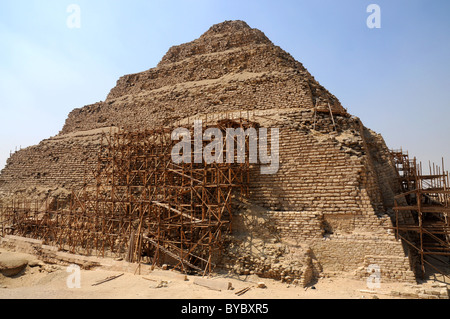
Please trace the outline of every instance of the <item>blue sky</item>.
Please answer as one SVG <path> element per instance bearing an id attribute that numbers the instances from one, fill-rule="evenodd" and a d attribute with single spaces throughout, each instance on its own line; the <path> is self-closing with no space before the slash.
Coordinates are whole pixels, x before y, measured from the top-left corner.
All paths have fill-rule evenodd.
<path id="1" fill-rule="evenodd" d="M 41 140 L 58 134 L 68 114 L 72 109 L 104 100 L 120 76 L 143 71 L 155 66 L 171 46 L 191 41 L 197 38 L 212 25 L 227 20 L 240 19 L 261 30 L 276 44 L 291 54 L 306 67 L 315 78 L 341 101 L 351 114 L 360 117 L 366 126 L 382 134 L 390 148 L 403 148 L 428 165 L 428 159 L 439 164 L 445 156 L 446 168 L 450 169 L 450 21 L 450 1 L 446 0 L 339 0 L 220 1 L 192 0 L 166 1 L 114 0 L 0 0 L 0 169 L 5 163 L 11 150 L 36 144 Z M 369 15 L 365 9 L 373 3 L 381 7 L 381 29 L 369 29 L 365 23 Z M 67 27 L 69 4 L 77 4 L 81 10 L 81 29 L 71 29 Z"/>

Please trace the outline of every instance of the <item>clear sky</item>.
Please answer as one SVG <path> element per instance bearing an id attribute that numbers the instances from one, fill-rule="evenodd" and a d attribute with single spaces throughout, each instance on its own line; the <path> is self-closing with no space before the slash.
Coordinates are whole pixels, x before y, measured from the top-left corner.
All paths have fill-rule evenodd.
<path id="1" fill-rule="evenodd" d="M 154 68 L 170 47 L 196 39 L 212 25 L 227 20 L 240 19 L 261 30 L 276 44 L 291 54 L 306 67 L 315 78 L 341 101 L 351 114 L 360 117 L 366 126 L 382 134 L 390 148 L 402 148 L 428 165 L 428 160 L 438 163 L 445 157 L 446 169 L 450 171 L 450 0 L 280 0 L 276 1 L 256 0 L 181 0 L 177 1 L 163 0 L 0 0 L 0 168 L 4 166 L 11 150 L 37 144 L 41 140 L 58 134 L 68 114 L 72 109 L 104 100 L 120 76 Z M 370 29 L 367 25 L 369 4 L 377 4 L 381 9 L 381 28 Z M 66 11 L 72 3 L 80 8 L 80 28 L 69 28 L 67 22 L 74 12 Z"/>

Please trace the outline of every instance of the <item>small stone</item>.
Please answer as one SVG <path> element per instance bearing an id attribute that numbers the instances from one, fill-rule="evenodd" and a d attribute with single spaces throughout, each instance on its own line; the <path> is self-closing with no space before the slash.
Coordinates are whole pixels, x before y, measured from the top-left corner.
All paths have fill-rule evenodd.
<path id="1" fill-rule="evenodd" d="M 166 281 L 160 281 L 159 284 L 154 288 L 164 288 L 168 287 L 168 282 Z"/>
<path id="2" fill-rule="evenodd" d="M 9 254 L 5 253 L 6 254 L 2 254 L 2 256 L 0 260 L 0 273 L 4 275 L 4 276 L 11 277 L 15 276 L 22 272 L 26 267 L 28 264 L 28 260 L 24 258 L 21 258 L 21 256 L 10 253 Z"/>
<path id="3" fill-rule="evenodd" d="M 258 288 L 264 289 L 267 288 L 266 284 L 263 282 L 258 282 L 257 287 Z"/>

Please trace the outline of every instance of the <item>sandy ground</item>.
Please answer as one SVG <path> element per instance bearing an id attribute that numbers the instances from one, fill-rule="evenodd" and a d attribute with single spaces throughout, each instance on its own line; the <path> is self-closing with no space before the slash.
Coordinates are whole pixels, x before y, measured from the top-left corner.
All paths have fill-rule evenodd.
<path id="1" fill-rule="evenodd" d="M 185 276 L 175 271 L 157 269 L 147 275 L 138 275 L 116 271 L 110 271 L 100 268 L 89 270 L 80 270 L 80 288 L 68 288 L 68 279 L 73 273 L 68 271 L 67 267 L 55 265 L 50 265 L 35 261 L 36 257 L 29 255 L 13 253 L 0 250 L 0 258 L 13 254 L 18 258 L 25 258 L 32 261 L 21 273 L 13 277 L 6 277 L 0 273 L 0 299 L 234 299 L 370 299 L 374 298 L 385 299 L 394 299 L 395 297 L 389 295 L 392 290 L 401 290 L 405 284 L 386 283 L 376 290 L 374 294 L 360 291 L 368 290 L 367 283 L 345 278 L 324 278 L 315 283 L 313 287 L 304 288 L 268 279 L 262 279 L 255 276 L 241 276 L 217 275 L 209 279 L 224 282 L 231 282 L 233 289 L 229 290 L 218 291 L 194 284 L 195 277 L 187 276 L 187 282 Z M 122 276 L 113 280 L 93 286 L 97 282 L 107 278 L 122 274 Z M 242 296 L 237 296 L 236 292 L 247 287 L 252 288 Z M 264 282 L 267 288 L 257 288 L 258 282 Z M 69 280 L 69 284 L 74 282 Z"/>

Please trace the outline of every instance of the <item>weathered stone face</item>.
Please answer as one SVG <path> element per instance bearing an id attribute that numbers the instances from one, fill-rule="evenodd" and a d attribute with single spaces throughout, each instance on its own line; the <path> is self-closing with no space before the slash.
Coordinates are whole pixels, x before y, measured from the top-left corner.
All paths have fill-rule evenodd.
<path id="1" fill-rule="evenodd" d="M 27 196 L 34 195 L 46 196 L 58 191 L 66 191 L 82 186 L 85 173 L 94 170 L 101 131 L 122 128 L 129 130 L 152 129 L 163 126 L 176 126 L 178 122 L 191 123 L 198 118 L 210 123 L 225 118 L 247 118 L 266 127 L 280 128 L 280 169 L 274 175 L 260 175 L 258 169 L 251 173 L 250 200 L 266 210 L 265 215 L 273 227 L 269 235 L 293 247 L 289 251 L 299 250 L 302 262 L 298 263 L 285 260 L 283 266 L 273 267 L 264 263 L 274 257 L 247 253 L 241 249 L 230 251 L 232 258 L 239 258 L 243 265 L 237 270 L 246 272 L 248 260 L 261 260 L 250 271 L 260 273 L 265 269 L 276 277 L 285 277 L 287 268 L 298 265 L 298 269 L 289 271 L 304 283 L 321 267 L 326 271 L 353 271 L 357 277 L 368 276 L 364 268 L 372 261 L 382 265 L 382 275 L 387 279 L 412 280 L 408 261 L 399 242 L 384 228 L 392 223 L 386 213 L 392 203 L 395 186 L 395 170 L 382 137 L 363 127 L 359 120 L 350 116 L 337 99 L 316 81 L 303 66 L 290 55 L 272 43 L 261 31 L 250 28 L 244 21 L 228 21 L 212 27 L 197 40 L 171 48 L 156 67 L 146 71 L 121 77 L 105 101 L 74 110 L 70 113 L 60 134 L 37 145 L 15 153 L 0 176 L 0 196 L 23 190 Z M 298 244 L 307 244 L 311 248 L 299 248 Z M 272 253 L 272 243 L 264 247 Z M 240 247 L 242 240 L 229 246 Z"/>
<path id="2" fill-rule="evenodd" d="M 329 102 L 334 111 L 345 112 L 339 101 L 317 82 L 302 65 L 290 55 L 275 45 L 260 31 L 249 27 L 244 21 L 231 21 L 214 26 L 197 40 L 171 48 L 156 68 L 143 72 L 121 77 L 105 101 L 74 110 L 69 116 L 63 129 L 62 133 L 106 127 L 113 125 L 127 129 L 152 128 L 168 125 L 178 120 L 197 114 L 205 114 L 229 111 L 265 110 L 283 108 L 313 108 L 315 104 L 327 110 Z"/>

